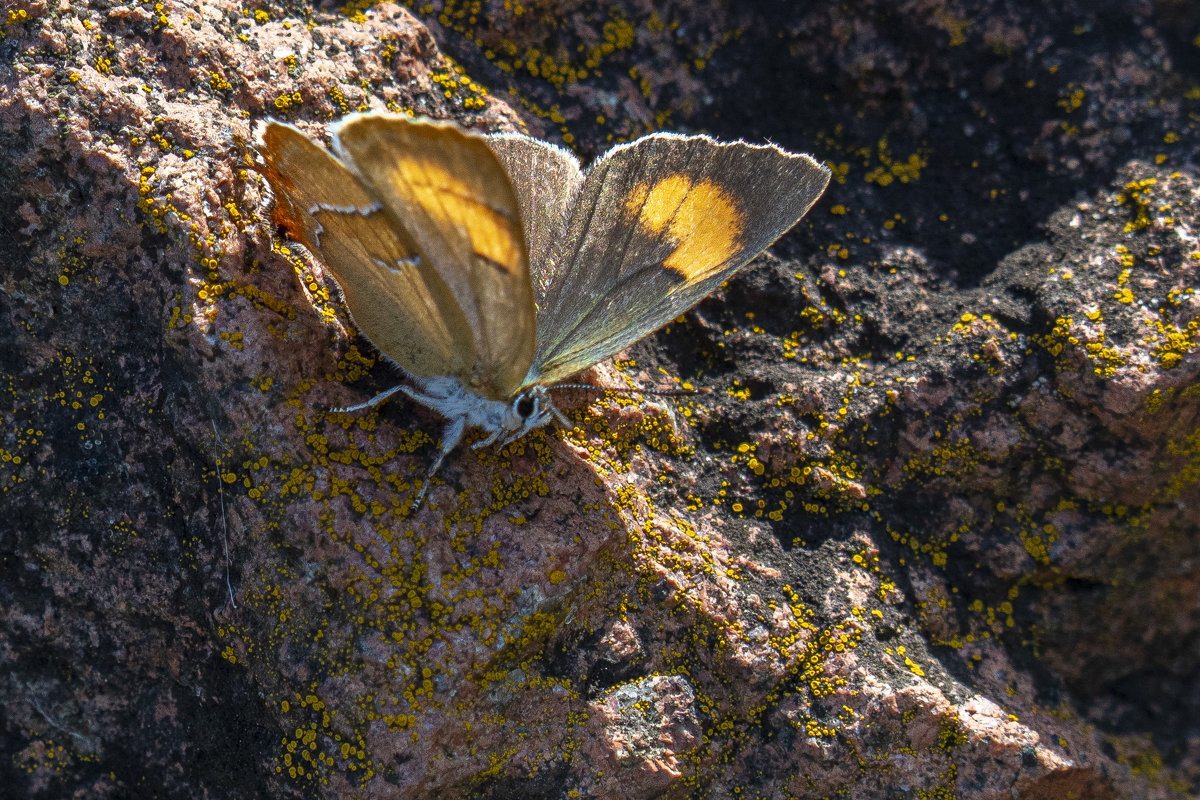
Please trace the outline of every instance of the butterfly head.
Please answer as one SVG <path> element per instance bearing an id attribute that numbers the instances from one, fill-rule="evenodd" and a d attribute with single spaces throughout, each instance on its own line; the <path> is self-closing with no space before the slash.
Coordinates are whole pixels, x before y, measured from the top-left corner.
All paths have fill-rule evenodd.
<path id="1" fill-rule="evenodd" d="M 521 438 L 530 431 L 543 426 L 556 419 L 568 427 L 570 426 L 555 405 L 546 387 L 541 385 L 533 385 L 524 389 L 514 396 L 508 406 L 501 422 L 499 439 L 502 444 Z"/>

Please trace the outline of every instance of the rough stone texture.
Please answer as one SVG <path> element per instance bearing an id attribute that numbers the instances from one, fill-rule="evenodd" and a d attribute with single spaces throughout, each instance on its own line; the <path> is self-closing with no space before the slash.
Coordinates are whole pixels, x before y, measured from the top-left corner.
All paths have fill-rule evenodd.
<path id="1" fill-rule="evenodd" d="M 393 4 L 12 2 L 0 12 L 0 658 L 0 785 L 17 797 L 761 797 L 1166 798 L 1196 796 L 1200 782 L 1200 328 L 1197 154 L 1200 97 L 1200 8 L 1193 3 L 690 3 L 413 5 L 428 26 Z M 572 142 L 586 156 L 653 127 L 702 129 L 810 150 L 836 168 L 837 181 L 808 220 L 720 293 L 591 377 L 606 385 L 664 386 L 672 375 L 713 392 L 675 401 L 566 394 L 574 432 L 541 431 L 505 449 L 457 450 L 419 514 L 408 510 L 435 445 L 439 421 L 403 401 L 357 416 L 329 413 L 394 382 L 356 335 L 319 265 L 277 236 L 243 147 L 254 119 L 276 114 L 319 135 L 325 122 L 355 108 L 390 106 L 490 129 L 522 127 Z"/>

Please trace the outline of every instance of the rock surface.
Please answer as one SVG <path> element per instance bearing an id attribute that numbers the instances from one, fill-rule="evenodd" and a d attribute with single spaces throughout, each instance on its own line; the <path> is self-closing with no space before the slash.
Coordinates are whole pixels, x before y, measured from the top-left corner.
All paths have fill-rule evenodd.
<path id="1" fill-rule="evenodd" d="M 0 775 L 15 797 L 624 797 L 1180 798 L 1200 792 L 1200 190 L 1195 169 L 1200 118 L 1200 11 L 1191 3 L 858 3 L 854 4 L 514 3 L 369 4 L 11 0 L 0 22 Z M 357 108 L 389 108 L 557 138 L 590 158 L 614 141 L 661 127 L 772 141 L 828 161 L 837 179 L 806 221 L 714 297 L 591 376 L 602 385 L 664 386 L 671 376 L 713 392 L 672 401 L 564 394 L 574 431 L 542 430 L 505 449 L 456 450 L 419 513 L 409 509 L 436 445 L 440 421 L 405 401 L 355 416 L 328 412 L 391 385 L 396 376 L 357 335 L 320 265 L 279 237 L 245 148 L 254 120 L 277 115 L 320 137 L 325 123 Z"/>

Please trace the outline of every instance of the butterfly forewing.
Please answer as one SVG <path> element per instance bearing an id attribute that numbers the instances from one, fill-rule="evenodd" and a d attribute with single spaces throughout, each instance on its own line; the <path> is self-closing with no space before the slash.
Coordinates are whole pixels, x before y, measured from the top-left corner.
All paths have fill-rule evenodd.
<path id="1" fill-rule="evenodd" d="M 482 138 L 465 132 L 452 124 L 410 120 L 392 115 L 372 114 L 354 116 L 334 129 L 335 152 L 355 169 L 360 179 L 372 189 L 416 243 L 422 259 L 434 268 L 449 288 L 471 331 L 476 362 L 471 373 L 458 375 L 478 395 L 505 400 L 519 388 L 532 360 L 535 328 L 533 298 L 519 203 L 505 170 Z"/>
<path id="2" fill-rule="evenodd" d="M 611 150 L 591 167 L 569 211 L 567 234 L 550 260 L 554 277 L 538 310 L 538 348 L 527 382 L 549 383 L 563 379 L 631 345 L 694 305 L 789 229 L 806 213 L 827 186 L 830 172 L 806 155 L 790 154 L 776 147 L 717 142 L 708 137 L 657 133 Z"/>
<path id="3" fill-rule="evenodd" d="M 380 351 L 410 373 L 422 377 L 451 374 L 469 374 L 476 362 L 469 326 L 447 285 L 429 263 L 419 258 L 416 245 L 376 195 L 337 159 L 290 125 L 271 121 L 258 129 L 258 148 L 263 160 L 261 168 L 275 195 L 277 219 L 332 272 L 357 327 Z"/>

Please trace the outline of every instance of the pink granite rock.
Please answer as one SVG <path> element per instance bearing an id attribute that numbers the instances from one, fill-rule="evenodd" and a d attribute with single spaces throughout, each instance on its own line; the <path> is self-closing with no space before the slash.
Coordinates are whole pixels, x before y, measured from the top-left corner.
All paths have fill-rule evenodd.
<path id="1" fill-rule="evenodd" d="M 1197 122 L 1196 11 L 1187 4 L 858 3 L 851 6 L 523 3 L 398 5 L 11 0 L 0 12 L 0 702 L 1 782 L 14 797 L 642 798 L 663 797 L 1177 798 L 1195 796 L 1200 775 L 1200 503 Z M 418 513 L 410 509 L 441 432 L 436 416 L 401 399 L 357 416 L 330 412 L 393 384 L 397 376 L 356 333 L 323 268 L 271 224 L 267 189 L 248 164 L 252 122 L 276 115 L 321 138 L 328 122 L 358 108 L 409 110 L 484 130 L 525 129 L 572 143 L 588 158 L 614 141 L 660 126 L 771 140 L 829 161 L 838 180 L 810 217 L 712 299 L 587 377 L 604 386 L 670 386 L 675 378 L 712 392 L 673 400 L 563 392 L 574 431 L 542 430 L 505 448 L 457 449 Z"/>

